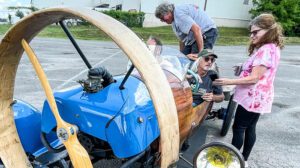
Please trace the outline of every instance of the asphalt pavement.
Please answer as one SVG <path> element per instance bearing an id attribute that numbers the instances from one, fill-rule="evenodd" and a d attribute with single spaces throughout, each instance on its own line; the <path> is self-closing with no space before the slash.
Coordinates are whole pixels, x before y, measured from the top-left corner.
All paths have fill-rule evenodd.
<path id="1" fill-rule="evenodd" d="M 300 46 L 286 46 L 282 51 L 281 60 L 275 81 L 275 97 L 271 114 L 262 115 L 257 126 L 257 141 L 249 158 L 249 163 L 252 168 L 296 168 L 300 167 L 300 99 L 299 95 L 300 91 Z M 77 84 L 76 81 L 87 77 L 87 68 L 71 44 L 69 40 L 45 38 L 35 38 L 30 44 L 33 48 L 41 63 L 47 75 L 51 85 L 54 90 L 60 90 Z M 113 75 L 125 73 L 128 59 L 122 51 L 112 42 L 78 40 L 79 45 L 91 63 L 93 67 L 100 66 L 105 66 Z M 38 109 L 42 109 L 42 104 L 45 98 L 44 94 L 37 77 L 26 55 L 23 55 L 18 68 L 16 80 L 14 97 L 29 102 Z M 232 66 L 247 59 L 247 50 L 246 46 L 216 46 L 215 51 L 219 56 L 217 63 L 220 68 L 221 77 L 234 77 L 232 71 Z M 231 129 L 226 137 L 220 137 L 219 134 L 222 123 L 222 120 L 210 120 L 204 122 L 200 128 L 202 133 L 197 136 L 195 135 L 192 146 L 185 155 L 191 162 L 193 154 L 201 144 L 216 141 L 231 142 L 232 135 Z M 214 108 L 218 108 L 222 106 L 226 106 L 226 103 L 215 104 Z M 183 164 L 177 167 L 188 167 Z M 176 48 L 178 46 L 169 46 Z"/>

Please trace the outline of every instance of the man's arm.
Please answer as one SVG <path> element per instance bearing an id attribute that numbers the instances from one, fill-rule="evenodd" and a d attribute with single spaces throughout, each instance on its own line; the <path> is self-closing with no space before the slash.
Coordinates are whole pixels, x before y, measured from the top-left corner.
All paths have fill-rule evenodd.
<path id="1" fill-rule="evenodd" d="M 212 101 L 215 102 L 219 103 L 217 102 L 221 102 L 223 101 L 225 96 L 224 95 L 223 93 L 219 94 L 207 93 L 205 93 L 201 98 L 206 101 L 210 101 L 208 102 Z"/>
<path id="2" fill-rule="evenodd" d="M 192 31 L 198 47 L 200 53 L 203 49 L 203 38 L 201 28 L 195 23 L 194 23 L 191 28 L 191 32 Z"/>
<path id="3" fill-rule="evenodd" d="M 203 94 L 203 99 L 207 101 L 208 101 L 218 102 L 216 103 L 221 102 L 223 101 L 225 97 L 223 93 L 223 90 L 221 86 L 212 86 L 212 92 L 208 93 L 207 92 L 204 96 Z M 210 71 L 208 71 L 207 75 L 211 76 L 215 74 L 218 76 L 216 72 Z M 209 80 L 207 77 L 206 80 Z M 211 78 L 210 80 L 212 80 Z"/>
<path id="4" fill-rule="evenodd" d="M 213 94 L 212 102 L 213 101 L 218 103 L 223 101 L 225 97 L 223 93 L 221 94 Z"/>
<path id="5" fill-rule="evenodd" d="M 184 47 L 184 43 L 183 42 L 179 40 L 179 48 L 181 52 L 183 51 Z"/>

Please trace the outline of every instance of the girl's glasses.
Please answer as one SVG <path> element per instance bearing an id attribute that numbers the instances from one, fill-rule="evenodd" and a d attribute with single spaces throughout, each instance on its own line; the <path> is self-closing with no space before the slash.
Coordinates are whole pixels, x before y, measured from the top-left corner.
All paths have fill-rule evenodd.
<path id="1" fill-rule="evenodd" d="M 257 29 L 259 30 L 254 30 L 250 32 L 249 36 L 254 35 L 252 36 L 256 36 L 258 32 L 262 30 L 263 29 Z"/>

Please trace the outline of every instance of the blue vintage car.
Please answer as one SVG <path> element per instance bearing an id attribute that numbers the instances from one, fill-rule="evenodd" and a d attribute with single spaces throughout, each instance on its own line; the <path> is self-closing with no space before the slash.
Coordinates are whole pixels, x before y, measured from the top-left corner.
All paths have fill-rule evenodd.
<path id="1" fill-rule="evenodd" d="M 16 151 L 9 147 L 13 141 L 7 138 L 7 148 L 0 148 L 0 154 L 2 161 L 2 166 L 13 167 L 30 163 L 34 167 L 83 167 L 90 167 L 102 161 L 119 160 L 121 167 L 152 167 L 156 166 L 165 167 L 176 165 L 179 158 L 184 158 L 178 154 L 184 142 L 211 112 L 212 103 L 204 102 L 197 106 L 192 106 L 192 89 L 186 78 L 191 62 L 183 55 L 174 49 L 164 48 L 162 53 L 156 60 L 146 47 L 130 30 L 113 19 L 98 12 L 82 9 L 55 8 L 39 11 L 23 19 L 8 32 L 0 44 L 0 51 L 5 54 L 0 55 L 1 75 L 1 81 L 9 81 L 5 85 L 0 82 L 1 94 L 1 112 L 7 110 L 13 112 L 14 120 L 17 129 L 16 144 L 20 143 L 21 148 L 26 152 L 25 159 L 21 153 L 15 152 L 19 160 L 14 159 L 14 156 L 2 154 Z M 80 80 L 77 85 L 54 93 L 51 100 L 52 91 L 46 87 L 47 81 L 37 61 L 26 40 L 30 41 L 43 27 L 55 22 L 59 22 L 83 59 L 89 69 L 86 79 Z M 133 63 L 126 74 L 113 76 L 103 67 L 92 68 L 79 48 L 76 42 L 68 31 L 63 22 L 64 18 L 82 18 L 102 29 L 123 49 Z M 2 68 L 8 65 L 12 65 L 15 57 L 20 57 L 23 52 L 23 48 L 33 61 L 35 67 L 45 89 L 48 100 L 45 100 L 42 111 L 21 100 L 13 100 L 11 94 L 7 94 L 1 91 L 6 87 L 8 93 L 12 86 L 11 79 L 15 78 L 14 73 Z M 193 164 L 188 162 L 191 166 L 200 167 L 243 167 L 244 163 L 238 151 L 231 146 L 219 142 L 203 145 L 195 156 Z M 123 37 L 108 28 L 105 24 L 119 26 L 123 33 L 130 31 L 127 37 Z M 123 39 L 135 46 L 125 45 Z M 3 112 L 0 117 L 10 117 Z M 145 53 L 135 56 L 134 52 Z M 149 73 L 155 72 L 155 79 Z M 11 108 L 5 109 L 7 102 Z M 161 88 L 164 93 L 155 91 Z M 5 124 L 1 123 L 0 128 L 4 128 Z M 155 84 L 151 79 L 158 80 Z M 142 59 L 149 60 L 147 64 Z"/>

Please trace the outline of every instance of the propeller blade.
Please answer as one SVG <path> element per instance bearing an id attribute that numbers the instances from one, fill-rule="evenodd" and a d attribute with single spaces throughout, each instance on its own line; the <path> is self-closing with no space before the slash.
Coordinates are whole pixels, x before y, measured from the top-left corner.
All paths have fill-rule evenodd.
<path id="1" fill-rule="evenodd" d="M 67 150 L 72 163 L 75 168 L 89 168 L 93 167 L 88 154 L 86 150 L 83 147 L 78 140 L 77 135 L 78 128 L 74 125 L 68 123 L 63 120 L 60 115 L 53 95 L 52 90 L 45 74 L 38 60 L 33 51 L 27 42 L 23 39 L 22 40 L 22 45 L 30 60 L 37 74 L 44 89 L 47 99 L 47 100 L 56 120 L 57 124 L 57 134 L 58 136 L 65 146 Z"/>

